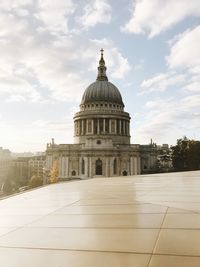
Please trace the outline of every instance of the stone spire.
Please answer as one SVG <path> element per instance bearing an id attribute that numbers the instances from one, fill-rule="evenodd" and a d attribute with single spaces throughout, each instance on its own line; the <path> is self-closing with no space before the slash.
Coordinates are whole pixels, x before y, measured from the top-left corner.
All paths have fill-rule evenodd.
<path id="1" fill-rule="evenodd" d="M 105 65 L 105 60 L 104 62 L 103 54 L 104 50 L 102 49 L 100 50 L 101 54 L 101 57 L 99 61 L 98 71 L 97 80 L 100 81 L 108 81 L 108 79 L 106 75 L 106 69 L 107 69 Z"/>

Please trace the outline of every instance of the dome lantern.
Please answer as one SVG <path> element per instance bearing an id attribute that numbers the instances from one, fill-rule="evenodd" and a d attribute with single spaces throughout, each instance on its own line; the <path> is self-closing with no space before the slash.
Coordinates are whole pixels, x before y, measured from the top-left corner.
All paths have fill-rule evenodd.
<path id="1" fill-rule="evenodd" d="M 102 49 L 100 51 L 101 53 L 101 57 L 99 61 L 98 72 L 97 79 L 95 80 L 102 81 L 108 81 L 108 79 L 106 75 L 106 69 L 107 69 L 105 65 L 105 60 L 104 62 L 103 54 L 104 50 Z"/>

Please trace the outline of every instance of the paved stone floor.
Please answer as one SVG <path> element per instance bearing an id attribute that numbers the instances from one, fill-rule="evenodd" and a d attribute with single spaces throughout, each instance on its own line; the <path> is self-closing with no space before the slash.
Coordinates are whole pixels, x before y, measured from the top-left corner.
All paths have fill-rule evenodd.
<path id="1" fill-rule="evenodd" d="M 140 267 L 200 267 L 200 171 L 191 172 L 112 178 L 99 178 L 83 181 L 55 184 L 14 196 L 0 201 L 0 266 L 5 267 Z"/>

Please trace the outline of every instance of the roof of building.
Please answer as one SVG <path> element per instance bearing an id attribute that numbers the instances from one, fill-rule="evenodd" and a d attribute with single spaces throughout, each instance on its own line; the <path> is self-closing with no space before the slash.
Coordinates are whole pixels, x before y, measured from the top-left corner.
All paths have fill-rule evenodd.
<path id="1" fill-rule="evenodd" d="M 188 172 L 123 177 L 109 178 L 96 178 L 88 180 L 55 184 L 17 195 L 0 201 L 0 257 L 2 266 L 28 267 L 43 266 L 53 267 L 58 266 L 83 267 L 114 267 L 118 266 L 137 267 L 153 267 L 164 266 L 177 267 L 200 266 L 200 200 L 199 196 L 200 184 L 200 171 Z"/>
<path id="2" fill-rule="evenodd" d="M 88 86 L 83 95 L 82 99 L 81 104 L 85 104 L 97 102 L 105 102 L 114 103 L 122 105 L 124 105 L 122 99 L 121 95 L 119 91 L 115 85 L 108 81 L 101 81 L 97 80 L 97 81 Z"/>
<path id="3" fill-rule="evenodd" d="M 119 104 L 124 106 L 121 95 L 118 89 L 115 85 L 108 81 L 108 79 L 106 73 L 106 69 L 105 62 L 103 56 L 103 49 L 101 49 L 101 57 L 99 61 L 98 72 L 97 78 L 96 81 L 88 86 L 85 91 L 82 98 L 81 104 L 85 104 L 97 102 L 109 102 Z"/>

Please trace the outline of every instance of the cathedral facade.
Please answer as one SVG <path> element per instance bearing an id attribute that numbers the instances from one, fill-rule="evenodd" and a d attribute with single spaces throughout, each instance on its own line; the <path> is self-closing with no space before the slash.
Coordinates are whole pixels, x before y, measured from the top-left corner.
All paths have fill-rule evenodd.
<path id="1" fill-rule="evenodd" d="M 140 174 L 143 170 L 147 170 L 153 167 L 156 161 L 156 150 L 154 145 L 140 145 L 130 144 L 130 114 L 124 111 L 124 105 L 121 94 L 115 85 L 108 81 L 105 63 L 103 56 L 103 50 L 101 50 L 101 57 L 99 61 L 98 72 L 96 81 L 88 86 L 83 94 L 80 106 L 80 110 L 74 116 L 74 144 L 55 144 L 53 139 L 47 146 L 46 155 L 46 170 L 50 171 L 56 161 L 57 162 L 59 171 L 59 180 L 78 178 L 84 179 L 103 176 L 104 177 L 135 175 Z"/>

